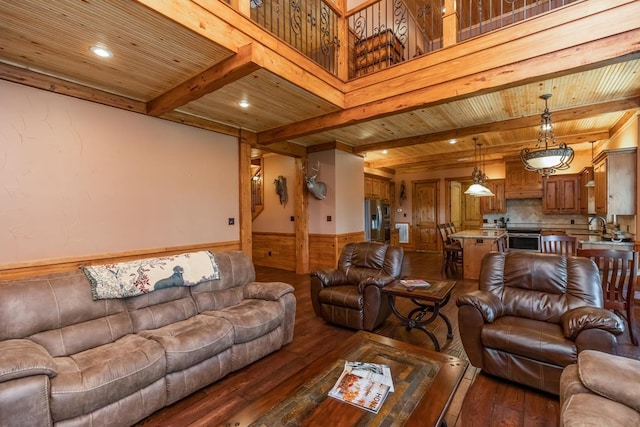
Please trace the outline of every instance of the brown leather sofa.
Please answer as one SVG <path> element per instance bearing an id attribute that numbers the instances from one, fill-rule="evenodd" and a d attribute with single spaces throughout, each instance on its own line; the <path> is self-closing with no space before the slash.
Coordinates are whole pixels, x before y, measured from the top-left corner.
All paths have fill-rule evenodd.
<path id="1" fill-rule="evenodd" d="M 560 376 L 565 366 L 576 362 L 578 353 L 588 348 L 616 354 L 617 338 L 624 330 L 624 323 L 617 315 L 603 308 L 603 300 L 598 269 L 590 259 L 552 254 L 529 252 L 490 252 L 482 261 L 478 290 L 459 296 L 457 300 L 460 336 L 471 364 L 490 374 L 555 394 L 559 393 Z"/>
<path id="2" fill-rule="evenodd" d="M 337 268 L 316 270 L 311 273 L 311 299 L 315 314 L 331 323 L 354 329 L 371 331 L 383 322 L 391 313 L 388 298 L 381 293 L 380 288 L 400 277 L 404 255 L 403 248 L 375 242 L 346 243 L 341 253 Z"/>
<path id="3" fill-rule="evenodd" d="M 640 360 L 632 359 L 590 350 L 579 353 L 577 363 L 567 366 L 562 373 L 560 383 L 560 427 L 606 426 L 611 427 L 640 426 Z"/>
<path id="4" fill-rule="evenodd" d="M 20 280 L 0 282 L 0 426 L 124 426 L 131 425 L 160 409 L 278 349 L 293 339 L 296 302 L 291 285 L 279 282 L 265 283 L 255 282 L 255 270 L 250 258 L 241 251 L 214 253 L 220 272 L 220 279 L 206 281 L 191 287 L 169 287 L 138 296 L 120 299 L 94 300 L 86 274 L 79 270 Z"/>

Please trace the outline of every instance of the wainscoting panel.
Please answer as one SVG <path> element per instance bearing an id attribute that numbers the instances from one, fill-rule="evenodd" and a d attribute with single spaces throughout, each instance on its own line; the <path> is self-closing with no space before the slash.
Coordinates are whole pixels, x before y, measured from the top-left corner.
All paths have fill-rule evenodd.
<path id="1" fill-rule="evenodd" d="M 253 245 L 252 254 L 254 265 L 259 266 L 278 268 L 290 271 L 296 271 L 296 265 L 295 238 L 295 233 L 276 233 L 252 232 Z"/>

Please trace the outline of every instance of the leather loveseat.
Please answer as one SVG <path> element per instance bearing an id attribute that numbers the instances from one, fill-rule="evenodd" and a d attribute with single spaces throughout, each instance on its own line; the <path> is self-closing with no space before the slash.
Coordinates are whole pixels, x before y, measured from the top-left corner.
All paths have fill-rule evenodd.
<path id="1" fill-rule="evenodd" d="M 555 394 L 559 393 L 560 376 L 565 366 L 575 363 L 579 352 L 589 349 L 615 354 L 617 350 L 617 338 L 624 330 L 624 323 L 617 315 L 603 308 L 603 299 L 598 269 L 590 259 L 552 254 L 529 252 L 491 252 L 483 258 L 478 286 L 478 290 L 459 296 L 457 300 L 459 327 L 462 342 L 470 362 L 487 373 Z"/>
<path id="2" fill-rule="evenodd" d="M 311 272 L 310 284 L 312 305 L 316 315 L 331 323 L 354 329 L 371 331 L 381 324 L 391 313 L 387 296 L 382 294 L 380 288 L 400 277 L 404 255 L 404 248 L 376 242 L 347 243 L 342 250 L 336 269 L 322 269 Z"/>
<path id="3" fill-rule="evenodd" d="M 127 298 L 94 300 L 87 275 L 79 270 L 26 279 L 0 282 L 0 426 L 122 426 L 131 425 L 160 409 L 278 349 L 292 340 L 296 305 L 292 286 L 281 282 L 267 283 L 255 282 L 255 270 L 249 257 L 241 251 L 214 253 L 220 275 L 219 279 L 205 281 L 194 286 L 174 286 Z"/>
<path id="4" fill-rule="evenodd" d="M 613 427 L 640 426 L 640 360 L 632 359 L 590 350 L 579 353 L 577 364 L 568 365 L 561 374 L 560 393 L 560 427 L 598 427 L 602 426 Z"/>

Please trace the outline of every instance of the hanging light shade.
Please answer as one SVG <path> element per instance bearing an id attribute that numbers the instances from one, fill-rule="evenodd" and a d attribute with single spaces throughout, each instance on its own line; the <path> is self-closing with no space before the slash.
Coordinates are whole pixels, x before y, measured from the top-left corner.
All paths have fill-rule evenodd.
<path id="1" fill-rule="evenodd" d="M 589 181 L 585 184 L 585 187 L 595 187 L 595 182 L 593 176 L 593 169 L 591 172 L 591 177 Z M 593 164 L 593 152 L 594 142 L 596 141 L 590 141 L 591 145 L 591 149 L 592 159 L 591 163 Z"/>
<path id="2" fill-rule="evenodd" d="M 484 197 L 495 196 L 484 184 L 488 178 L 482 171 L 478 166 L 474 166 L 471 176 L 473 180 L 473 184 L 463 193 L 477 197 Z M 481 144 L 477 144 L 477 137 L 473 137 L 475 144 L 474 150 L 480 152 L 480 161 L 482 161 L 481 152 Z"/>
<path id="3" fill-rule="evenodd" d="M 545 101 L 545 108 L 541 116 L 541 123 L 536 146 L 533 150 L 526 148 L 521 151 L 520 156 L 525 168 L 530 171 L 535 171 L 547 177 L 559 170 L 565 170 L 569 168 L 570 164 L 574 157 L 574 151 L 564 143 L 557 143 L 555 140 L 551 118 L 551 114 L 548 108 L 548 99 L 553 95 L 549 94 L 545 94 L 539 97 Z"/>

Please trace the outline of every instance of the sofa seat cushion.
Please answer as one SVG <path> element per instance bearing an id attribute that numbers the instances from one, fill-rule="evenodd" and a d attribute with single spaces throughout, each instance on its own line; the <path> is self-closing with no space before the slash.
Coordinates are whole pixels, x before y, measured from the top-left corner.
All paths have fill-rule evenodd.
<path id="1" fill-rule="evenodd" d="M 240 304 L 220 310 L 203 312 L 202 314 L 223 318 L 233 325 L 234 333 L 234 344 L 243 343 L 251 341 L 268 333 L 275 329 L 282 324 L 284 317 L 284 307 L 277 301 L 269 301 L 254 299 L 242 300 Z"/>
<path id="2" fill-rule="evenodd" d="M 158 342 L 135 335 L 127 335 L 114 342 L 97 347 L 66 357 L 58 357 L 54 359 L 57 365 L 57 375 L 51 379 L 51 412 L 54 421 L 64 420 L 86 414 L 108 405 L 144 388 L 164 377 L 166 368 L 165 355 L 162 347 Z"/>
<path id="3" fill-rule="evenodd" d="M 216 355 L 231 347 L 234 342 L 232 325 L 223 319 L 202 315 L 197 315 L 188 319 L 170 324 L 161 328 L 139 332 L 140 336 L 160 342 L 165 351 L 167 367 L 167 373 L 184 370 Z"/>
<path id="4" fill-rule="evenodd" d="M 520 317 L 508 316 L 502 316 L 492 323 L 484 325 L 481 334 L 481 338 L 483 346 L 513 354 L 563 367 L 575 362 L 577 358 L 577 351 L 573 341 L 564 338 L 560 325 Z"/>
<path id="5" fill-rule="evenodd" d="M 363 294 L 360 293 L 357 286 L 347 285 L 349 286 L 333 286 L 324 288 L 319 292 L 318 299 L 321 304 L 326 304 L 361 310 L 364 308 L 364 301 Z"/>

